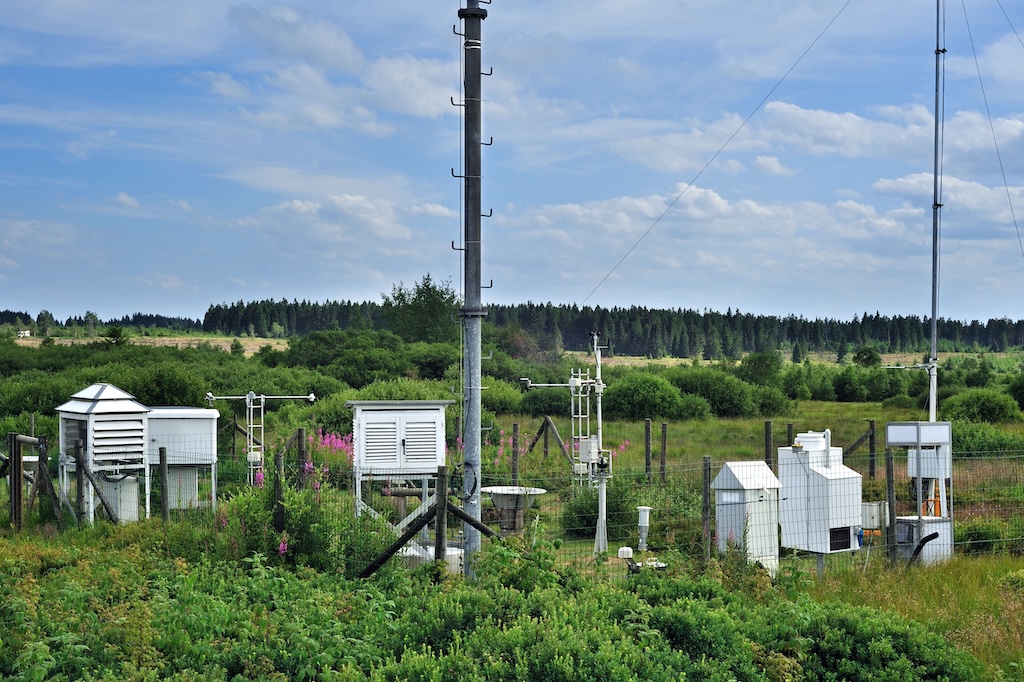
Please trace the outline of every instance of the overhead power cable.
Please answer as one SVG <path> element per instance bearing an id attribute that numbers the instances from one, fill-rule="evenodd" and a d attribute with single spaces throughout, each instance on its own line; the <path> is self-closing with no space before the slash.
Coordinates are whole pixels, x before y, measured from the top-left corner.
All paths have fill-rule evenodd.
<path id="1" fill-rule="evenodd" d="M 1024 258 L 1024 243 L 1016 217 L 997 138 L 992 116 L 982 75 L 976 48 L 973 38 L 964 0 L 961 0 L 965 21 L 974 59 L 987 117 L 1004 188 L 1022 256 Z"/>
<path id="2" fill-rule="evenodd" d="M 682 197 L 731 143 L 753 117 L 765 104 L 769 99 L 801 62 L 853 1 L 847 0 L 837 13 L 819 33 L 792 65 L 740 124 L 725 142 L 668 205 L 664 210 L 595 286 L 581 303 L 583 306 L 601 288 L 608 279 L 672 209 Z"/>

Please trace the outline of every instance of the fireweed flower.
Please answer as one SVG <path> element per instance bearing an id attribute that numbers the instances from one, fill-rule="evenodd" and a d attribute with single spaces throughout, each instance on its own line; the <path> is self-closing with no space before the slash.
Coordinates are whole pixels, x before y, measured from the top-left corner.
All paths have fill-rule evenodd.
<path id="1" fill-rule="evenodd" d="M 287 533 L 284 533 L 281 538 L 278 550 L 280 555 L 285 555 L 288 550 L 288 540 Z"/>
<path id="2" fill-rule="evenodd" d="M 260 488 L 264 487 L 264 483 L 265 479 L 264 473 L 261 471 L 257 471 L 254 477 L 254 481 L 256 486 Z"/>

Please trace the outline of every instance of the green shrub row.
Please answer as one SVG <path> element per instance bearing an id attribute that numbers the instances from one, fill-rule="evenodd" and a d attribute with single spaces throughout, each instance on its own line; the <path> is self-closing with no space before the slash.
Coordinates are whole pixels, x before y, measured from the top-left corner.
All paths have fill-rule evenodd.
<path id="1" fill-rule="evenodd" d="M 336 572 L 296 566 L 257 552 L 240 561 L 215 559 L 204 553 L 192 561 L 175 555 L 160 524 L 139 524 L 132 529 L 108 527 L 74 535 L 58 546 L 40 539 L 0 540 L 0 610 L 4 625 L 0 649 L 0 674 L 4 679 L 129 680 L 474 680 L 503 682 L 522 680 L 975 680 L 983 673 L 976 661 L 919 625 L 871 609 L 813 602 L 804 596 L 791 599 L 744 566 L 746 590 L 730 590 L 737 577 L 723 575 L 729 564 L 713 562 L 703 574 L 692 574 L 684 557 L 670 557 L 670 569 L 611 579 L 590 579 L 556 564 L 550 546 L 517 539 L 487 543 L 477 559 L 475 581 L 443 576 L 432 567 L 415 572 L 388 572 L 370 581 L 354 580 Z"/>

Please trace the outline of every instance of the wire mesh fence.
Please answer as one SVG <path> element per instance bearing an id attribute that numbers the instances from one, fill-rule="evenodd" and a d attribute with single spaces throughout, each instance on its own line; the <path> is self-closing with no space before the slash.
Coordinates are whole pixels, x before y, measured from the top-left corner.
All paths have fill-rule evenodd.
<path id="1" fill-rule="evenodd" d="M 598 486 L 573 472 L 568 461 L 555 452 L 548 459 L 536 458 L 514 468 L 507 461 L 489 462 L 473 493 L 481 495 L 481 521 L 499 535 L 522 535 L 532 540 L 556 541 L 558 561 L 580 564 L 615 556 L 618 548 L 706 555 L 730 544 L 752 547 L 752 559 L 760 556 L 755 544 L 776 538 L 776 557 L 795 553 L 786 543 L 787 507 L 795 496 L 793 485 L 760 485 L 751 489 L 712 486 L 731 462 L 764 463 L 764 458 L 689 460 L 672 456 L 664 462 L 615 463 L 605 489 L 605 515 L 600 514 Z M 321 440 L 308 439 L 302 448 L 295 443 L 257 466 L 244 454 L 219 454 L 211 464 L 207 455 L 183 449 L 166 452 L 168 464 L 163 474 L 158 462 L 139 476 L 105 475 L 95 488 L 101 488 L 121 521 L 166 515 L 173 522 L 216 528 L 229 525 L 223 504 L 259 489 L 268 515 L 264 534 L 273 550 L 286 530 L 293 547 L 300 546 L 302 533 L 346 531 L 357 512 L 349 448 L 325 446 Z M 845 455 L 841 462 L 856 478 L 857 498 L 827 499 L 836 492 L 828 487 L 801 492 L 806 502 L 805 516 L 796 520 L 809 528 L 825 518 L 823 543 L 837 553 L 866 549 L 884 555 L 892 539 L 887 533 L 890 508 L 898 518 L 953 515 L 951 546 L 954 553 L 1024 552 L 1024 452 L 953 453 L 952 475 L 919 495 L 917 481 L 910 477 L 906 450 L 893 453 L 891 470 L 887 470 L 885 452 Z M 60 476 L 60 458 L 50 457 L 43 472 L 29 447 L 20 484 L 7 478 L 7 510 L 16 502 L 44 523 L 58 514 L 66 526 L 80 521 L 82 500 L 94 505 L 99 519 L 104 517 L 102 501 L 78 494 L 83 480 L 74 475 Z M 376 548 L 390 544 L 410 526 L 409 520 L 436 502 L 436 476 L 395 476 L 371 481 L 361 492 L 365 515 L 371 517 L 382 537 Z M 427 524 L 411 540 L 423 551 L 401 552 L 399 558 L 430 560 L 438 543 L 433 524 Z M 466 527 L 460 518 L 448 513 L 443 544 L 454 552 L 453 567 L 458 567 Z M 59 501 L 60 512 L 43 516 L 44 495 L 32 493 L 39 476 L 50 478 Z M 351 568 L 360 570 L 375 558 L 369 544 L 362 553 L 346 549 Z M 829 522 L 830 515 L 854 515 L 859 521 L 841 525 L 853 534 L 844 539 Z M 512 503 L 498 501 L 494 489 L 516 485 L 525 492 Z M 448 494 L 457 507 L 465 484 L 456 465 Z M 786 477 L 776 456 L 767 469 L 782 482 Z M 284 502 L 287 495 L 304 496 L 304 502 Z M 597 541 L 600 528 L 605 535 L 607 551 Z M 11 485 L 19 485 L 18 496 L 11 494 Z"/>

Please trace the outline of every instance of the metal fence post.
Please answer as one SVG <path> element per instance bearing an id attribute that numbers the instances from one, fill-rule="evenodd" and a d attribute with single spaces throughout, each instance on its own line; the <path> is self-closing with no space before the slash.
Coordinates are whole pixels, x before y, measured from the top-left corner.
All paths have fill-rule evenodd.
<path id="1" fill-rule="evenodd" d="M 647 482 L 649 485 L 652 481 L 652 422 L 650 418 L 646 418 L 645 421 L 645 470 Z"/>
<path id="2" fill-rule="evenodd" d="M 662 485 L 666 484 L 667 464 L 667 430 L 668 426 L 666 422 L 662 422 L 661 429 L 661 440 L 660 463 L 660 480 Z"/>
<path id="3" fill-rule="evenodd" d="M 702 528 L 704 547 L 705 562 L 710 561 L 711 553 L 711 456 L 704 456 L 702 470 Z"/>
<path id="4" fill-rule="evenodd" d="M 161 493 L 161 517 L 164 523 L 169 522 L 170 518 L 170 514 L 169 475 L 167 451 L 166 447 L 159 447 L 158 451 L 159 461 L 159 477 Z"/>
<path id="5" fill-rule="evenodd" d="M 896 506 L 895 485 L 893 453 L 892 448 L 887 447 L 885 451 L 886 482 L 888 514 L 887 535 L 886 542 L 888 549 L 889 563 L 895 565 L 898 559 L 898 549 L 896 539 Z"/>

